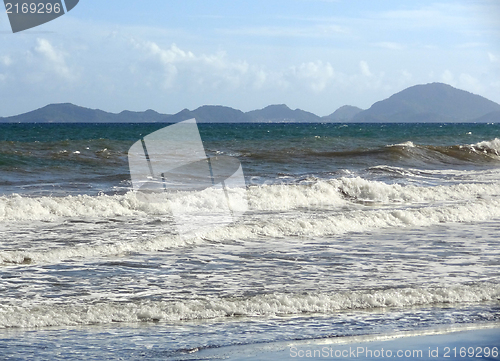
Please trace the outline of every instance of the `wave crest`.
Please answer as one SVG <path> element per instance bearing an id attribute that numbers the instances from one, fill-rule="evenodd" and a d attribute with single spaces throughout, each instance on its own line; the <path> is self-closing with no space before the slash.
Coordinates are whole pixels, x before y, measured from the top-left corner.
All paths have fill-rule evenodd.
<path id="1" fill-rule="evenodd" d="M 500 285 L 487 283 L 484 284 L 429 288 L 397 288 L 381 290 L 351 291 L 327 294 L 323 293 L 305 294 L 267 294 L 250 297 L 228 298 L 213 297 L 204 299 L 182 301 L 151 301 L 114 303 L 64 304 L 39 304 L 35 306 L 21 306 L 5 304 L 0 305 L 0 328 L 23 328 L 101 324 L 120 322 L 133 322 L 156 321 L 172 322 L 184 320 L 192 320 L 247 316 L 256 317 L 279 315 L 301 315 L 305 313 L 330 314 L 345 310 L 354 310 L 358 309 L 369 310 L 377 308 L 422 306 L 448 303 L 453 304 L 495 301 L 500 300 Z"/>

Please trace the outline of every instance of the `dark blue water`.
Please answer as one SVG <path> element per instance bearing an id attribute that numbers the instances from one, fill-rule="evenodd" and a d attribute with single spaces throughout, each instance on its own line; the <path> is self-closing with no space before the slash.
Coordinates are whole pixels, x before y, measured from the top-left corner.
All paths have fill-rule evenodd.
<path id="1" fill-rule="evenodd" d="M 208 156 L 223 154 L 237 156 L 243 164 L 247 183 L 270 181 L 287 176 L 291 179 L 310 176 L 325 178 L 335 177 L 346 170 L 358 173 L 378 165 L 423 169 L 446 169 L 450 167 L 465 169 L 496 167 L 496 144 L 480 144 L 500 137 L 500 124 L 348 124 L 199 124 L 199 130 Z M 130 187 L 127 153 L 131 145 L 141 137 L 165 126 L 161 124 L 0 124 L 0 189 L 3 193 L 56 194 L 114 194 L 126 192 Z"/>

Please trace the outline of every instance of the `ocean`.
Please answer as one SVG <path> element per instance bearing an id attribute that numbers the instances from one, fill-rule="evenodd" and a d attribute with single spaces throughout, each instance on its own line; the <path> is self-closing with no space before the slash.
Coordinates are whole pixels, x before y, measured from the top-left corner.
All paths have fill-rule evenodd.
<path id="1" fill-rule="evenodd" d="M 145 203 L 133 190 L 127 154 L 133 143 L 169 124 L 0 124 L 0 360 L 173 360 L 224 359 L 226 348 L 236 346 L 257 347 L 270 343 L 424 331 L 466 326 L 485 327 L 500 323 L 500 124 L 198 124 L 199 130 L 207 156 L 229 156 L 239 159 L 244 175 L 248 211 L 232 223 L 188 238 L 179 236 L 168 202 Z M 188 206 L 202 208 L 215 202 L 210 191 L 183 191 L 196 200 Z M 203 350 L 217 351 L 203 357 Z"/>

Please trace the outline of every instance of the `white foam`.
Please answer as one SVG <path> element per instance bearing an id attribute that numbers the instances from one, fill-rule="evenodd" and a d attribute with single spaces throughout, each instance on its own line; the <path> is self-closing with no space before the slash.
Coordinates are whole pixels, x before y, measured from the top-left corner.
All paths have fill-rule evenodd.
<path id="1" fill-rule="evenodd" d="M 100 218 L 107 218 L 142 213 L 153 210 L 152 207 L 158 207 L 159 205 L 150 205 L 139 202 L 133 193 L 129 193 L 124 196 L 108 196 L 104 195 L 95 197 L 84 195 L 60 197 L 47 197 L 33 198 L 23 197 L 19 195 L 5 196 L 0 197 L 0 221 L 32 221 L 36 220 L 47 221 L 54 221 L 65 217 Z"/>
<path id="2" fill-rule="evenodd" d="M 52 263 L 67 259 L 97 257 L 102 257 L 133 252 L 155 251 L 198 244 L 206 241 L 219 242 L 226 240 L 262 239 L 264 237 L 306 237 L 339 235 L 351 232 L 365 232 L 383 228 L 394 227 L 400 228 L 430 226 L 443 223 L 487 221 L 496 218 L 500 218 L 500 200 L 486 199 L 480 199 L 475 202 L 469 202 L 440 205 L 394 209 L 359 209 L 330 212 L 319 212 L 314 216 L 308 213 L 297 212 L 291 213 L 262 214 L 258 213 L 245 216 L 238 222 L 226 227 L 217 228 L 208 232 L 197 234 L 188 239 L 182 239 L 174 235 L 170 234 L 134 240 L 120 240 L 110 244 L 88 245 L 76 245 L 45 250 L 5 251 L 0 251 L 0 263 Z"/>
<path id="3" fill-rule="evenodd" d="M 412 203 L 474 200 L 479 197 L 490 196 L 500 194 L 500 186 L 499 182 L 483 183 L 469 183 L 423 187 L 412 185 L 389 184 L 377 181 L 372 181 L 357 177 L 344 177 L 329 181 L 318 181 L 311 185 L 279 185 L 264 187 L 254 187 L 249 189 L 248 196 L 251 209 L 258 210 L 281 211 L 307 207 L 330 206 L 344 206 L 350 201 L 364 201 L 380 203 Z"/>
<path id="4" fill-rule="evenodd" d="M 338 182 L 318 181 L 310 185 L 278 185 L 254 187 L 249 188 L 247 195 L 250 209 L 257 210 L 283 211 L 292 209 L 325 205 L 332 205 L 341 206 L 346 203 L 339 191 Z"/>
<path id="5" fill-rule="evenodd" d="M 100 219 L 107 219 L 115 217 L 126 216 L 169 215 L 172 209 L 181 208 L 186 212 L 209 212 L 222 209 L 221 199 L 225 201 L 217 190 L 209 188 L 201 192 L 181 192 L 174 194 L 153 194 L 154 201 L 145 202 L 134 192 L 129 192 L 124 195 L 109 196 L 105 195 L 93 196 L 83 195 L 59 197 L 46 197 L 31 198 L 18 195 L 0 196 L 0 221 L 58 221 L 65 218 Z M 232 189 L 231 208 L 236 212 L 246 207 L 243 189 Z"/>
<path id="6" fill-rule="evenodd" d="M 414 143 L 411 141 L 406 141 L 406 142 L 395 144 L 387 145 L 387 147 L 403 147 L 414 148 L 416 147 Z"/>
<path id="7" fill-rule="evenodd" d="M 477 285 L 463 285 L 451 287 L 431 288 L 403 288 L 380 290 L 354 291 L 337 293 L 291 294 L 268 294 L 245 298 L 228 298 L 212 297 L 193 300 L 175 301 L 156 301 L 99 303 L 91 300 L 68 304 L 45 303 L 1 304 L 0 309 L 0 328 L 18 327 L 25 328 L 55 326 L 66 326 L 110 323 L 115 322 L 136 322 L 157 320 L 169 322 L 183 320 L 210 319 L 226 317 L 247 316 L 299 315 L 306 313 L 333 314 L 339 311 L 346 310 L 421 306 L 446 303 L 473 303 L 498 300 L 500 296 L 500 285 L 486 283 Z"/>
<path id="8" fill-rule="evenodd" d="M 17 251 L 12 243 L 9 250 L 0 250 L 0 263 L 50 263 L 68 259 L 108 256 L 133 252 L 157 251 L 177 247 L 184 247 L 210 240 L 215 242 L 273 237 L 306 237 L 338 235 L 353 232 L 363 232 L 390 227 L 400 228 L 430 226 L 442 223 L 487 221 L 500 218 L 500 186 L 498 182 L 482 184 L 458 184 L 447 186 L 424 187 L 393 185 L 356 178 L 342 178 L 329 181 L 321 181 L 308 185 L 288 185 L 249 187 L 247 194 L 251 210 L 234 224 L 202 232 L 194 232 L 190 238 L 180 238 L 175 235 L 174 227 L 170 225 L 164 230 L 137 238 L 104 239 L 90 244 L 73 244 L 69 246 L 58 246 L 39 250 L 23 244 Z M 161 202 L 148 204 L 140 202 L 132 192 L 121 196 L 81 196 L 28 198 L 19 196 L 0 197 L 0 225 L 6 226 L 19 220 L 19 227 L 26 221 L 38 220 L 56 222 L 67 219 L 100 219 L 121 216 L 130 223 L 142 224 L 156 216 L 162 217 L 171 213 L 169 205 Z M 213 194 L 209 191 L 200 195 L 189 194 L 179 195 L 185 201 L 172 204 L 205 211 L 218 207 L 218 203 L 212 201 Z M 368 202 L 368 206 L 360 206 L 359 201 Z"/>
<path id="9" fill-rule="evenodd" d="M 331 214 L 318 212 L 314 217 L 308 214 L 288 215 L 271 215 L 261 218 L 258 222 L 254 219 L 249 219 L 247 223 L 241 223 L 233 226 L 215 230 L 204 235 L 204 238 L 216 241 L 223 239 L 247 239 L 259 237 L 273 237 L 296 236 L 306 237 L 338 235 L 351 232 L 364 232 L 381 228 L 394 227 L 400 228 L 430 226 L 443 223 L 464 222 L 474 222 L 485 221 L 500 217 L 500 201 L 480 200 L 474 203 L 454 204 L 415 208 L 397 209 L 347 210 Z"/>
<path id="10" fill-rule="evenodd" d="M 343 177 L 335 180 L 318 180 L 311 184 L 281 185 L 250 187 L 246 192 L 250 209 L 255 211 L 279 211 L 326 206 L 341 207 L 352 201 L 369 201 L 381 203 L 406 203 L 468 200 L 500 194 L 500 182 L 469 183 L 423 187 L 412 185 L 387 184 L 382 182 L 366 180 L 359 177 L 354 178 Z M 102 219 L 124 216 L 138 217 L 152 215 L 170 215 L 172 208 L 181 208 L 186 212 L 211 212 L 221 208 L 221 196 L 214 190 L 208 189 L 201 192 L 186 192 L 170 195 L 155 195 L 155 199 L 164 197 L 165 201 L 142 202 L 133 191 L 123 195 L 109 196 L 105 195 L 95 196 L 80 195 L 76 196 L 31 198 L 18 195 L 0 196 L 0 222 L 19 221 L 58 221 L 65 218 Z M 243 207 L 245 190 L 239 189 L 234 191 L 242 201 L 241 205 L 236 201 L 231 207 L 237 210 Z"/>
<path id="11" fill-rule="evenodd" d="M 195 237 L 188 239 L 182 238 L 174 234 L 164 236 L 147 238 L 141 238 L 134 240 L 119 240 L 115 242 L 93 245 L 76 245 L 53 248 L 42 250 L 0 251 L 0 264 L 47 263 L 57 263 L 64 260 L 122 255 L 127 253 L 150 252 L 160 251 L 168 249 L 190 246 L 203 242 L 203 238 Z"/>
<path id="12" fill-rule="evenodd" d="M 468 200 L 473 200 L 480 196 L 488 196 L 495 195 L 500 193 L 500 185 L 496 182 L 488 184 L 466 183 L 428 187 L 424 187 L 412 185 L 388 184 L 376 181 L 370 181 L 358 177 L 356 178 L 343 178 L 332 182 L 337 188 L 349 196 L 359 200 L 372 201 L 382 203 L 405 203 Z"/>
<path id="13" fill-rule="evenodd" d="M 493 153 L 497 155 L 499 155 L 500 149 L 500 138 L 496 138 L 492 140 L 479 142 L 475 144 L 470 145 L 474 149 L 486 151 L 489 150 L 494 151 Z"/>
<path id="14" fill-rule="evenodd" d="M 496 159 L 500 154 L 500 138 L 496 138 L 488 141 L 483 141 L 473 144 L 462 146 L 460 146 L 461 149 L 465 148 L 475 153 L 480 153 L 480 154 L 492 156 Z"/>

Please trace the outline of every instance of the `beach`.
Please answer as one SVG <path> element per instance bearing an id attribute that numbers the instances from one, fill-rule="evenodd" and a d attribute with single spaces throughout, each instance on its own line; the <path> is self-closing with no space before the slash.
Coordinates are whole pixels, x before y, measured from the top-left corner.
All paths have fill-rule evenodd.
<path id="1" fill-rule="evenodd" d="M 460 348 L 474 347 L 474 358 L 482 347 L 498 347 L 500 314 L 499 232 L 500 206 L 500 126 L 493 124 L 198 124 L 201 154 L 212 159 L 209 163 L 198 163 L 213 182 L 177 190 L 159 187 L 155 194 L 134 185 L 131 168 L 150 170 L 162 164 L 154 134 L 170 124 L 1 124 L 0 149 L 0 344 L 2 360 L 53 359 L 78 360 L 166 359 L 179 360 L 213 359 L 264 360 L 309 359 L 307 355 L 350 360 L 352 347 L 374 351 L 373 358 L 382 358 L 382 348 L 393 352 L 390 358 L 397 358 L 397 351 L 422 350 L 422 359 L 461 359 Z M 228 177 L 235 173 L 244 180 L 243 187 L 232 187 Z M 215 167 L 224 156 L 232 159 L 227 169 Z M 458 356 L 446 358 L 444 348 L 457 349 Z M 130 167 L 130 154 L 137 155 L 140 162 Z M 158 174 L 165 178 L 174 171 L 162 168 Z"/>
<path id="2" fill-rule="evenodd" d="M 482 359 L 493 360 L 500 358 L 498 353 L 500 336 L 500 327 L 492 325 L 491 327 L 482 328 L 460 327 L 454 330 L 450 329 L 431 330 L 418 333 L 409 332 L 405 333 L 356 337 L 349 337 L 342 339 L 331 339 L 315 340 L 276 345 L 261 345 L 254 347 L 235 347 L 219 350 L 206 350 L 198 352 L 197 359 L 216 359 L 235 360 L 287 360 L 302 359 L 371 360 L 375 359 L 432 360 Z"/>

